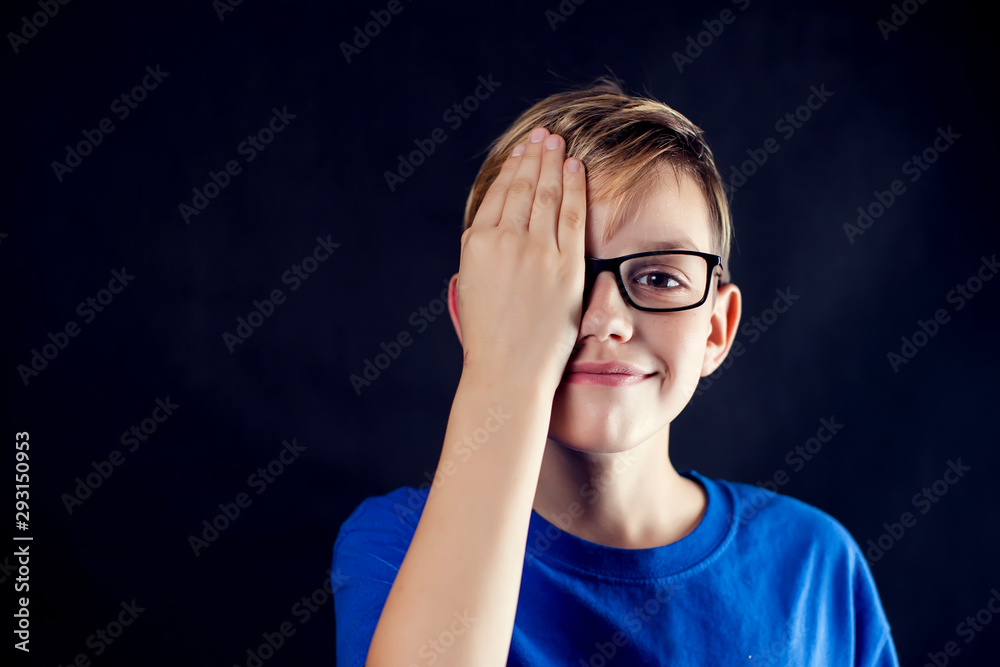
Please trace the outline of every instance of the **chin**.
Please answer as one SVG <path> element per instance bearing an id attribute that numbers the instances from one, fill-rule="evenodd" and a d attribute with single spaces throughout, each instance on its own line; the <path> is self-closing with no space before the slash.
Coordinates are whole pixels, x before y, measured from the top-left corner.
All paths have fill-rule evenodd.
<path id="1" fill-rule="evenodd" d="M 627 451 L 635 445 L 623 442 L 604 439 L 592 431 L 586 434 L 567 432 L 557 428 L 553 424 L 548 434 L 548 438 L 564 448 L 579 452 L 593 454 L 614 454 Z"/>
<path id="2" fill-rule="evenodd" d="M 561 384 L 555 395 L 549 425 L 548 437 L 563 447 L 581 452 L 609 454 L 627 451 L 646 441 L 667 426 L 672 417 L 663 412 L 665 406 L 659 403 L 647 405 L 648 400 L 636 400 L 621 402 L 614 402 L 580 399 L 582 392 L 572 391 L 582 387 L 567 387 Z M 593 389 L 584 387 L 586 392 Z"/>

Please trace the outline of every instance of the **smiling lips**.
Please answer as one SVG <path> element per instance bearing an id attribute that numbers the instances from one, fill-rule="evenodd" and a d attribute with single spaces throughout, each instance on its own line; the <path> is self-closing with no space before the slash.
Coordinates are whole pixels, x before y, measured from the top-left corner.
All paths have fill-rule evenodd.
<path id="1" fill-rule="evenodd" d="M 566 379 L 567 384 L 583 384 L 613 386 L 626 386 L 640 383 L 653 375 L 634 365 L 624 362 L 586 363 L 571 363 L 567 370 Z"/>

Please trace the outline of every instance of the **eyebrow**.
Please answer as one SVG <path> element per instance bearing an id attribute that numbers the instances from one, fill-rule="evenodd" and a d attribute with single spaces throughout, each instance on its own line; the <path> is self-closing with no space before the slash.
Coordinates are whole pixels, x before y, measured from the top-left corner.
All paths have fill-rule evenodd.
<path id="1" fill-rule="evenodd" d="M 697 250 L 697 246 L 687 236 L 682 236 L 668 241 L 656 241 L 641 245 L 643 246 L 637 252 L 654 251 L 683 250 Z"/>

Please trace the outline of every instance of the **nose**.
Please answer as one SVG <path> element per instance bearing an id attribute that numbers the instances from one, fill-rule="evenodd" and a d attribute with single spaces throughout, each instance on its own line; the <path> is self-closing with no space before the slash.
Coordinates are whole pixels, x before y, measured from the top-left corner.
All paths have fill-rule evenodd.
<path id="1" fill-rule="evenodd" d="M 627 341 L 633 333 L 632 310 L 621 294 L 613 271 L 607 270 L 590 277 L 586 282 L 583 298 L 583 314 L 580 329 L 579 341 L 588 336 L 593 336 L 600 341 L 604 341 L 613 336 Z"/>

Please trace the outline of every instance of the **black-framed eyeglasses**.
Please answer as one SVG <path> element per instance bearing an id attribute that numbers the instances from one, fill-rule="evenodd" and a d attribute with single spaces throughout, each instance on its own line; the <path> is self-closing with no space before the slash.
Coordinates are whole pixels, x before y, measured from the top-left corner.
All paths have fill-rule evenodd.
<path id="1" fill-rule="evenodd" d="M 598 275 L 604 271 L 613 271 L 621 294 L 628 304 L 641 311 L 658 312 L 673 312 L 696 308 L 706 302 L 715 268 L 722 268 L 722 259 L 718 255 L 687 250 L 641 252 L 616 258 L 604 259 L 585 257 L 586 265 L 584 299 L 585 304 Z"/>

